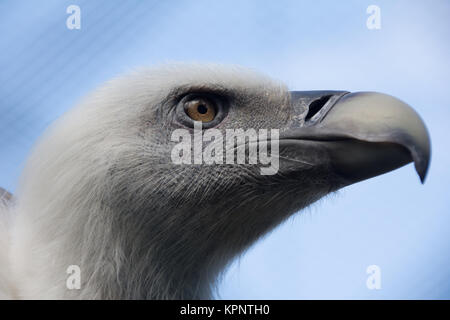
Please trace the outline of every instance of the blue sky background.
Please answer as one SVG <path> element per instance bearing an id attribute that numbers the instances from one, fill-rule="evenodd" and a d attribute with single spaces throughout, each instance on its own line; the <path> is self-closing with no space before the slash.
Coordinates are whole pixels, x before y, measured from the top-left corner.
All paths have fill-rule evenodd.
<path id="1" fill-rule="evenodd" d="M 430 171 L 425 185 L 421 185 L 411 165 L 385 175 L 351 186 L 298 214 L 255 245 L 228 269 L 219 287 L 219 297 L 230 299 L 301 299 L 306 298 L 411 299 L 450 299 L 450 154 L 449 150 L 450 121 L 450 1 L 421 1 L 260 1 L 138 1 L 65 1 L 57 0 L 23 1 L 1 0 L 0 9 L 0 185 L 14 191 L 23 162 L 37 138 L 48 125 L 86 94 L 107 79 L 136 67 L 174 61 L 202 61 L 238 64 L 254 68 L 287 83 L 290 88 L 298 90 L 333 89 L 380 91 L 396 96 L 413 106 L 425 121 L 431 134 L 433 151 Z M 66 25 L 66 9 L 71 3 L 81 6 L 81 30 L 67 30 Z M 366 268 L 373 263 L 381 267 L 382 290 L 368 290 Z M 366 8 L 373 3 L 381 8 L 381 30 L 368 30 Z"/>

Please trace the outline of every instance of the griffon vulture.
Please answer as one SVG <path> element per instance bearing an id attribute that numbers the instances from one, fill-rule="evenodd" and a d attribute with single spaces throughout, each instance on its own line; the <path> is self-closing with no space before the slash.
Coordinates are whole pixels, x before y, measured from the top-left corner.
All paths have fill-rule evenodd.
<path id="1" fill-rule="evenodd" d="M 228 263 L 263 235 L 290 216 L 326 195 L 351 184 L 384 173 L 413 162 L 421 180 L 425 178 L 430 156 L 429 136 L 421 119 L 408 105 L 389 95 L 370 92 L 322 91 L 290 91 L 282 84 L 245 68 L 215 65 L 180 64 L 142 70 L 111 80 L 54 123 L 40 140 L 27 161 L 17 190 L 12 200 L 8 193 L 2 192 L 0 272 L 0 290 L 4 298 L 35 299 L 211 299 L 216 279 Z M 279 129 L 279 170 L 274 174 L 261 174 L 261 164 L 240 163 L 182 164 L 172 162 L 171 153 L 178 141 L 171 139 L 175 129 L 194 130 L 194 121 L 202 123 L 202 130 L 217 129 L 225 136 L 227 129 Z M 69 266 L 79 266 L 79 288 L 68 288 Z"/>

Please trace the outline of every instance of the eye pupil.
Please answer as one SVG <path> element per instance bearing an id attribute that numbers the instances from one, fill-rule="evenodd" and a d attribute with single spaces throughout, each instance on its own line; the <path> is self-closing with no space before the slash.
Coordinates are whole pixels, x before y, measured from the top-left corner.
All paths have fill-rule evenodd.
<path id="1" fill-rule="evenodd" d="M 204 105 L 202 104 L 197 107 L 197 111 L 201 114 L 206 114 L 208 110 L 208 108 Z"/>

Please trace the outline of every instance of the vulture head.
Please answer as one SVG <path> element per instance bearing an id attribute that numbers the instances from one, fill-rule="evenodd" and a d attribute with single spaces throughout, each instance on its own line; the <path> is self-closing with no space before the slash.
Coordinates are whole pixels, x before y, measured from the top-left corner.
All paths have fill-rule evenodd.
<path id="1" fill-rule="evenodd" d="M 11 240 L 11 279 L 14 295 L 26 298 L 183 299 L 210 298 L 218 275 L 231 260 L 288 217 L 328 194 L 353 183 L 384 173 L 413 162 L 421 180 L 425 178 L 430 155 L 430 142 L 425 126 L 417 114 L 403 102 L 388 95 L 370 92 L 322 91 L 290 91 L 282 84 L 244 68 L 212 65 L 175 65 L 139 71 L 110 81 L 57 121 L 43 136 L 26 164 L 12 211 L 14 218 L 10 228 Z M 174 132 L 180 128 L 194 136 L 199 124 L 203 133 L 213 129 L 222 134 L 224 140 L 208 138 L 200 146 L 190 145 L 192 158 L 213 145 L 222 144 L 226 154 L 225 140 L 229 129 L 253 130 L 264 135 L 269 152 L 272 141 L 278 141 L 278 150 L 271 150 L 278 160 L 277 170 L 263 175 L 261 169 L 268 166 L 260 163 L 174 163 L 173 154 L 182 139 L 174 139 Z M 80 289 L 67 289 L 67 268 L 72 265 L 80 266 Z M 236 142 L 235 148 L 249 149 L 253 142 L 248 138 Z"/>

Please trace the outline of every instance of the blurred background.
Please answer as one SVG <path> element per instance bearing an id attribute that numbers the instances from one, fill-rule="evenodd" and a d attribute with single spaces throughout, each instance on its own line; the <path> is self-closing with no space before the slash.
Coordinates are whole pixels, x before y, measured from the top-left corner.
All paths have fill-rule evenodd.
<path id="1" fill-rule="evenodd" d="M 339 89 L 353 91 L 378 91 L 394 95 L 414 107 L 423 118 L 430 131 L 433 151 L 430 171 L 425 185 L 421 185 L 411 165 L 379 177 L 349 187 L 296 215 L 252 247 L 229 267 L 218 287 L 217 298 L 236 299 L 450 299 L 450 153 L 448 149 L 450 133 L 450 1 L 363 1 L 263 1 L 259 0 L 219 1 L 194 0 L 186 1 L 139 0 L 117 1 L 96 0 L 72 1 L 53 0 L 25 1 L 1 0 L 0 8 L 0 185 L 14 192 L 23 163 L 33 144 L 47 126 L 89 92 L 110 78 L 138 67 L 174 61 L 201 61 L 237 64 L 253 68 L 285 82 L 293 90 Z M 368 265 L 378 265 L 381 271 L 381 290 L 369 290 L 366 285 Z M 78 5 L 81 10 L 81 28 L 70 30 L 66 25 L 68 5 Z M 366 11 L 371 4 L 380 8 L 381 29 L 368 29 L 366 22 L 370 15 Z"/>

